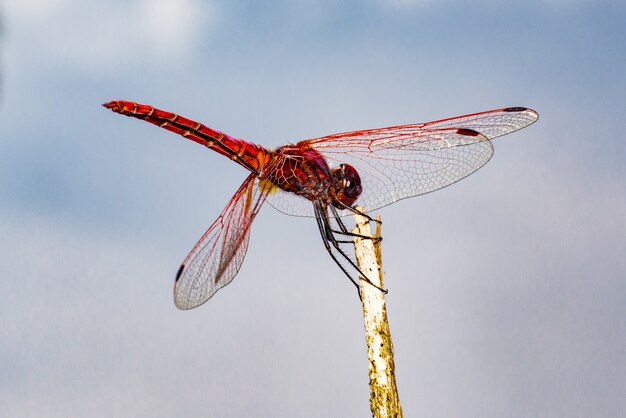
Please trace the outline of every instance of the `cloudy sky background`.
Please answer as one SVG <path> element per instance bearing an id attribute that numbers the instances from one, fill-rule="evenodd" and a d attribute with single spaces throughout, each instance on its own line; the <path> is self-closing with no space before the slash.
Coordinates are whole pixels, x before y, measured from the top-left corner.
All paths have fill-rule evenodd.
<path id="1" fill-rule="evenodd" d="M 267 205 L 256 219 L 247 258 L 236 280 L 200 309 L 183 312 L 175 309 L 171 295 L 174 274 L 185 256 L 247 174 L 229 160 L 153 126 L 113 114 L 99 105 L 111 99 L 128 99 L 159 106 L 268 147 L 329 133 L 429 120 L 507 106 L 531 106 L 542 115 L 536 125 L 495 142 L 495 159 L 470 178 L 436 193 L 395 204 L 382 210 L 388 309 L 395 347 L 398 385 L 405 415 L 419 417 L 618 417 L 626 408 L 626 153 L 623 119 L 626 108 L 626 6 L 623 1 L 456 2 L 386 0 L 258 2 L 136 0 L 132 1 L 25 0 L 0 2 L 0 417 L 361 416 L 369 415 L 367 365 L 360 305 L 353 288 L 325 253 L 313 220 L 284 216 Z"/>

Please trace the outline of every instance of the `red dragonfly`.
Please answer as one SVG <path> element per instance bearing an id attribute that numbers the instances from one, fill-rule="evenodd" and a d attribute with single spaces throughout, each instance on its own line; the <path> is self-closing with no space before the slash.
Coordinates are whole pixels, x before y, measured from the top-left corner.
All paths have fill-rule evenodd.
<path id="1" fill-rule="evenodd" d="M 175 279 L 174 304 L 181 309 L 191 309 L 204 303 L 220 289 L 230 283 L 240 268 L 247 250 L 252 222 L 265 200 L 280 211 L 291 215 L 315 217 L 326 249 L 342 270 L 358 288 L 358 284 L 339 260 L 337 254 L 360 273 L 359 269 L 339 245 L 348 242 L 337 239 L 337 235 L 352 236 L 340 218 L 357 210 L 356 205 L 375 210 L 402 199 L 431 192 L 450 185 L 471 174 L 488 162 L 493 153 L 492 139 L 521 129 L 535 122 L 539 116 L 534 110 L 523 107 L 509 107 L 429 122 L 341 133 L 302 141 L 272 150 L 228 135 L 181 116 L 146 105 L 127 101 L 111 101 L 103 105 L 115 112 L 147 121 L 207 147 L 231 159 L 251 172 L 215 221 L 203 235 L 180 266 Z"/>

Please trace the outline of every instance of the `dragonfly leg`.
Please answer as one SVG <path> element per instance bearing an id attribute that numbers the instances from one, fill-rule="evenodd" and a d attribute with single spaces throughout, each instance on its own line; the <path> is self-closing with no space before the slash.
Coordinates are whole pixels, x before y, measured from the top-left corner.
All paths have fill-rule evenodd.
<path id="1" fill-rule="evenodd" d="M 318 226 L 326 242 L 327 248 L 330 252 L 329 242 L 333 246 L 338 253 L 358 272 L 362 280 L 366 281 L 366 282 L 382 292 L 387 293 L 388 291 L 371 282 L 358 266 L 354 262 L 341 248 L 338 241 L 334 238 L 332 227 L 331 229 L 330 220 L 327 211 L 319 205 L 316 205 L 316 217 L 318 221 Z M 333 253 L 330 254 L 335 261 L 349 277 L 354 284 L 355 280 L 347 273 L 345 269 L 337 260 Z"/>
<path id="2" fill-rule="evenodd" d="M 331 230 L 334 234 L 350 236 L 351 237 L 356 237 L 369 240 L 373 240 L 375 243 L 378 242 L 382 241 L 382 237 L 375 237 L 363 235 L 351 232 L 346 233 L 332 229 L 334 230 Z M 342 243 L 352 243 L 355 241 L 349 240 L 337 240 L 337 242 Z"/>
<path id="3" fill-rule="evenodd" d="M 326 225 L 324 221 L 323 222 L 324 216 L 319 212 L 324 209 L 322 209 L 315 205 L 315 211 L 316 219 L 324 245 L 327 251 L 333 260 L 356 287 L 359 293 L 360 298 L 360 293 L 359 284 L 355 280 L 348 272 L 345 268 L 336 257 L 332 250 L 328 237 L 328 230 Z"/>
<path id="4" fill-rule="evenodd" d="M 362 280 L 366 281 L 369 284 L 384 293 L 388 293 L 388 290 L 380 287 L 373 283 L 352 260 L 345 253 L 341 248 L 338 241 L 334 237 L 331 231 L 329 231 L 332 238 L 330 241 L 334 247 L 341 256 L 348 261 L 351 266 L 358 272 Z"/>
<path id="5" fill-rule="evenodd" d="M 333 233 L 354 237 L 360 237 L 358 238 L 373 240 L 374 242 L 378 242 L 382 241 L 382 237 L 373 237 L 355 233 L 348 230 L 343 222 L 340 217 L 335 207 L 330 205 L 333 217 L 337 223 L 341 231 L 332 230 Z M 351 243 L 354 241 L 336 241 L 342 243 Z M 368 217 L 371 221 L 372 219 Z"/>
<path id="6" fill-rule="evenodd" d="M 371 222 L 373 222 L 372 221 L 377 223 L 382 224 L 382 221 L 379 220 L 371 217 L 366 213 L 359 210 L 354 207 L 346 205 L 340 202 L 339 202 L 342 206 L 342 208 L 350 211 L 354 213 L 362 216 L 366 218 Z M 334 207 L 331 208 L 334 209 Z"/>
<path id="7" fill-rule="evenodd" d="M 351 240 L 336 240 L 337 243 L 342 244 L 352 244 L 355 242 Z"/>

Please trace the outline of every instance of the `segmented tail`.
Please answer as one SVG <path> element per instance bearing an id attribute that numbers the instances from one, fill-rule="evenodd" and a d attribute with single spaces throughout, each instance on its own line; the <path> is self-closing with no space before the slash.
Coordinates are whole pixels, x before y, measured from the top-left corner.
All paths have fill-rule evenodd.
<path id="1" fill-rule="evenodd" d="M 271 158 L 271 153 L 263 147 L 243 140 L 232 137 L 219 131 L 214 130 L 202 124 L 170 112 L 164 111 L 148 105 L 127 101 L 118 100 L 105 103 L 102 105 L 117 113 L 131 117 L 141 119 L 168 130 L 207 147 L 229 158 L 255 173 L 259 173 Z"/>

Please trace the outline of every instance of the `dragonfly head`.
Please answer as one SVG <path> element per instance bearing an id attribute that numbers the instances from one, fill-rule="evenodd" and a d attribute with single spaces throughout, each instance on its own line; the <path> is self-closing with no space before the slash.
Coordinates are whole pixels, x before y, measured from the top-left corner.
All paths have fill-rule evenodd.
<path id="1" fill-rule="evenodd" d="M 358 198 L 362 192 L 361 179 L 356 169 L 350 165 L 346 164 L 341 164 L 331 170 L 334 188 L 333 205 L 338 208 L 343 208 L 346 206 L 351 206 Z"/>

